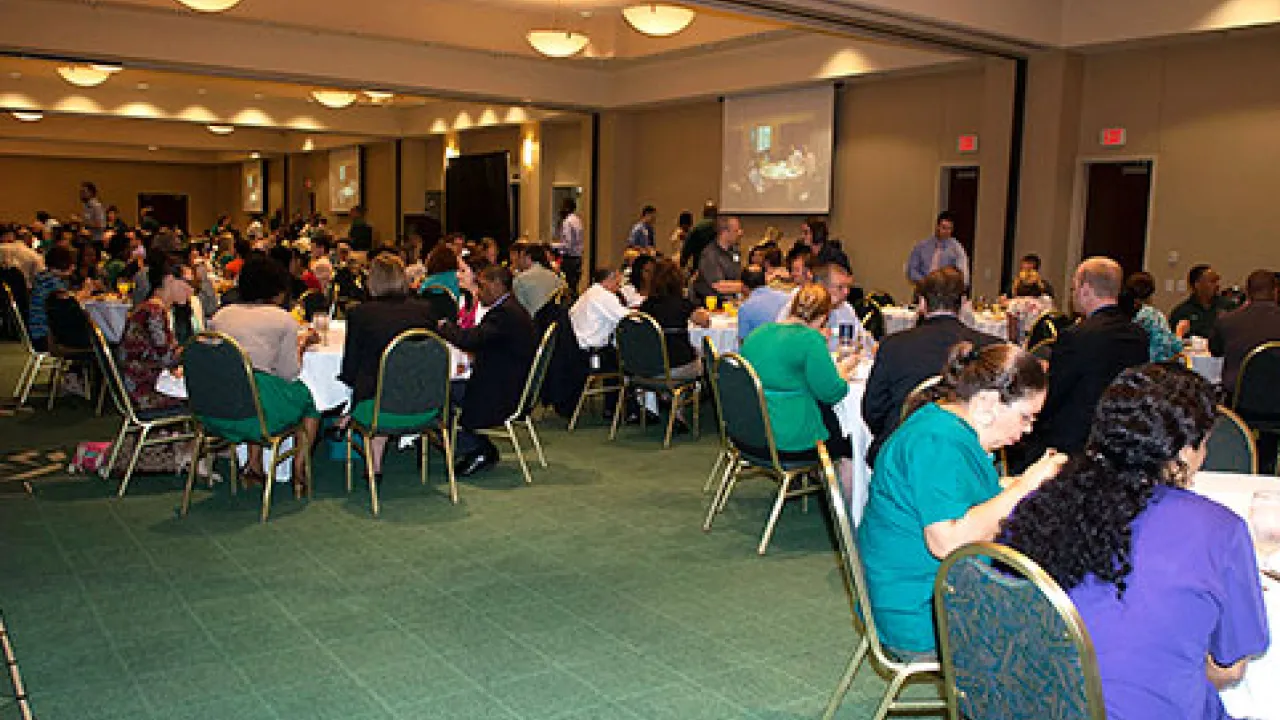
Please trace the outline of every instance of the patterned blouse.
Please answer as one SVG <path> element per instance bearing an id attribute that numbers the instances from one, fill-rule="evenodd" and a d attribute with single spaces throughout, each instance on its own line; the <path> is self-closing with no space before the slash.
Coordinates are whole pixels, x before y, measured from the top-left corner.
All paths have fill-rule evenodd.
<path id="1" fill-rule="evenodd" d="M 1170 360 L 1184 349 L 1184 342 L 1173 333 L 1164 314 L 1150 305 L 1144 305 L 1136 314 L 1134 322 L 1147 331 L 1149 342 L 1149 358 L 1151 362 L 1164 362 Z"/>
<path id="2" fill-rule="evenodd" d="M 174 407 L 180 404 L 180 400 L 158 393 L 155 388 L 157 379 L 163 370 L 175 366 L 178 359 L 178 347 L 169 323 L 167 308 L 159 300 L 152 298 L 134 307 L 128 315 L 120 344 L 123 357 L 122 372 L 125 387 L 137 409 L 146 410 Z"/>

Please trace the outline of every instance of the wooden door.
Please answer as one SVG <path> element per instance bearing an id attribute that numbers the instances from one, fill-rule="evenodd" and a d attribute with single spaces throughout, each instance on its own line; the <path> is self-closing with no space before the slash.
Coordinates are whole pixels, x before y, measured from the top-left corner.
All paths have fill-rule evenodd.
<path id="1" fill-rule="evenodd" d="M 943 209 L 951 212 L 954 217 L 954 236 L 964 247 L 972 263 L 974 251 L 980 170 L 976 165 L 967 167 L 949 167 L 944 169 L 942 189 L 943 193 L 940 204 Z"/>
<path id="2" fill-rule="evenodd" d="M 143 207 L 152 207 L 152 215 L 158 222 L 161 227 L 179 228 L 185 233 L 189 233 L 188 199 L 186 195 L 156 193 L 138 193 L 138 199 L 139 217 Z"/>
<path id="3" fill-rule="evenodd" d="M 1147 229 L 1149 216 L 1152 164 L 1150 160 L 1137 161 L 1090 163 L 1087 167 L 1086 201 L 1082 258 L 1097 256 L 1109 257 L 1120 263 L 1126 276 L 1144 268 Z"/>

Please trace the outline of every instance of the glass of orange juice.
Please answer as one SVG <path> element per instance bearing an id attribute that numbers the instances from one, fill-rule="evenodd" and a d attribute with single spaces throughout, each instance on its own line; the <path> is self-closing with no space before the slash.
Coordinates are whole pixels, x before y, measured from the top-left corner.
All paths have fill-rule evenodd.
<path id="1" fill-rule="evenodd" d="M 718 296 L 714 295 L 710 295 L 705 298 L 705 303 L 706 307 L 709 311 L 714 312 L 717 310 L 719 302 Z"/>

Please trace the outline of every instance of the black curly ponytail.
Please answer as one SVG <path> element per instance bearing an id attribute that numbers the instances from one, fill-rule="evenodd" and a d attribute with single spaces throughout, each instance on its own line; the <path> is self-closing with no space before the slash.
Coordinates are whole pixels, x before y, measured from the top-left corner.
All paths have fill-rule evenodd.
<path id="1" fill-rule="evenodd" d="M 1216 414 L 1212 386 L 1199 375 L 1177 364 L 1164 363 L 1143 365 L 1123 372 L 1102 395 L 1084 455 L 1072 458 L 1057 477 L 1023 500 L 1005 523 L 999 540 L 1033 558 L 1065 589 L 1075 588 L 1089 573 L 1116 586 L 1118 596 L 1123 596 L 1131 569 L 1132 521 L 1146 508 L 1157 485 L 1185 486 L 1190 472 L 1178 455 L 1184 447 L 1199 447 L 1211 430 Z"/>

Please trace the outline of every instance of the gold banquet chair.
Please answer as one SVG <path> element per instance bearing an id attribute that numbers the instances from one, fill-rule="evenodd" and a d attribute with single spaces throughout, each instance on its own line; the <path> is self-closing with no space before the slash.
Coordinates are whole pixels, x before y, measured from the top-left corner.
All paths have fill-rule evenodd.
<path id="1" fill-rule="evenodd" d="M 991 543 L 971 543 L 952 552 L 942 563 L 935 578 L 934 605 L 939 637 L 939 653 L 946 681 L 948 713 L 951 719 L 974 718 L 1009 720 L 1106 720 L 1101 683 L 1092 642 L 1083 621 L 1069 597 L 1036 563 L 1013 549 Z"/>
<path id="2" fill-rule="evenodd" d="M 872 720 L 883 720 L 891 710 L 918 714 L 934 712 L 947 708 L 944 700 L 900 700 L 899 696 L 907 684 L 916 681 L 931 681 L 940 678 L 941 665 L 936 662 L 900 662 L 890 657 L 883 648 L 871 607 L 865 575 L 843 491 L 824 446 L 818 446 L 829 508 L 831 512 L 854 618 L 862 627 L 862 635 L 823 714 L 823 720 L 830 720 L 839 709 L 860 668 L 869 657 L 874 669 L 888 675 L 890 679 Z"/>
<path id="3" fill-rule="evenodd" d="M 810 483 L 809 475 L 821 469 L 819 454 L 797 460 L 781 460 L 777 449 L 773 429 L 768 415 L 765 393 L 758 376 L 748 361 L 736 353 L 721 355 L 716 364 L 716 381 L 713 387 L 723 416 L 729 452 L 722 465 L 719 486 L 712 500 L 703 525 L 704 532 L 709 532 L 716 515 L 724 510 L 730 495 L 743 471 L 750 469 L 759 470 L 779 483 L 778 492 L 757 549 L 758 554 L 765 555 L 786 500 L 802 498 L 806 510 L 808 495 L 821 491 L 821 485 Z M 765 449 L 766 455 L 753 454 Z"/>
<path id="4" fill-rule="evenodd" d="M 1251 430 L 1241 417 L 1227 407 L 1217 406 L 1218 415 L 1207 439 L 1206 456 L 1201 468 L 1206 471 L 1229 472 L 1249 474 L 1258 474 L 1258 462 L 1256 444 Z"/>
<path id="5" fill-rule="evenodd" d="M 720 400 L 716 386 L 716 365 L 720 356 L 710 335 L 705 335 L 702 339 L 701 346 L 702 354 L 700 358 L 706 383 L 711 390 L 717 431 L 720 445 L 716 460 L 703 488 L 704 495 L 715 486 L 716 479 L 725 471 L 725 465 L 733 459 L 733 453 L 725 428 Z"/>
<path id="6" fill-rule="evenodd" d="M 49 373 L 52 384 L 52 376 L 56 371 L 57 363 L 49 353 L 36 350 L 33 344 L 21 310 L 12 289 L 6 284 L 0 284 L 0 290 L 4 294 L 2 310 L 8 314 L 10 321 L 14 327 L 25 358 L 25 363 L 16 383 L 14 394 L 18 407 L 24 407 L 41 372 Z"/>
<path id="7" fill-rule="evenodd" d="M 107 462 L 100 471 L 102 477 L 107 478 L 115 468 L 123 442 L 129 433 L 136 432 L 137 436 L 131 457 L 126 467 L 117 492 L 118 497 L 124 496 L 144 448 L 188 441 L 195 437 L 192 427 L 194 420 L 185 405 L 158 410 L 138 410 L 128 393 L 112 352 L 100 329 L 93 324 L 90 338 L 94 352 L 102 369 L 106 388 L 123 418 Z M 157 438 L 151 436 L 152 432 L 175 428 L 182 430 L 177 434 Z"/>
<path id="8" fill-rule="evenodd" d="M 615 339 L 623 381 L 623 390 L 619 394 L 610 435 L 611 440 L 615 440 L 625 404 L 625 397 L 628 392 L 648 391 L 672 396 L 663 449 L 669 449 L 677 412 L 686 404 L 691 406 L 693 416 L 692 429 L 695 439 L 700 439 L 700 403 L 701 381 L 699 377 L 687 378 L 672 378 L 665 334 L 656 320 L 648 314 L 633 311 L 620 322 L 615 332 Z M 642 430 L 646 414 L 642 405 L 640 415 Z"/>
<path id="9" fill-rule="evenodd" d="M 517 407 L 504 422 L 502 428 L 489 428 L 476 431 L 482 434 L 505 439 L 512 443 L 526 483 L 531 484 L 532 478 L 515 428 L 517 424 L 523 423 L 537 454 L 541 466 L 545 468 L 547 464 L 534 419 L 533 414 L 538 405 L 542 386 L 548 371 L 553 352 L 555 335 L 559 324 L 553 322 L 545 331 L 537 349 Z"/>
<path id="10" fill-rule="evenodd" d="M 1234 388 L 1227 388 L 1232 391 L 1230 409 L 1243 420 L 1257 437 L 1265 434 L 1280 435 L 1280 413 L 1276 401 L 1276 390 L 1280 385 L 1280 342 L 1272 341 L 1257 345 L 1246 355 L 1239 368 Z"/>
<path id="11" fill-rule="evenodd" d="M 264 484 L 260 522 L 266 522 L 269 515 L 277 467 L 302 452 L 307 478 L 308 495 L 314 491 L 314 478 L 310 454 L 301 449 L 309 446 L 301 421 L 281 428 L 269 429 L 261 402 L 253 369 L 248 357 L 236 341 L 223 333 L 203 332 L 191 339 L 184 347 L 182 362 L 189 404 L 196 423 L 196 440 L 180 513 L 184 517 L 188 514 L 193 487 L 201 460 L 217 440 L 231 444 L 250 443 L 269 447 L 272 458 Z M 242 435 L 222 436 L 205 425 L 205 418 L 232 421 L 243 421 L 250 429 Z M 280 450 L 284 440 L 290 437 L 296 438 L 293 448 L 281 455 Z M 234 471 L 236 464 L 234 453 L 231 459 L 233 472 L 230 490 L 234 497 L 236 490 Z"/>
<path id="12" fill-rule="evenodd" d="M 391 341 L 381 355 L 371 418 L 367 425 L 352 417 L 347 427 L 345 476 L 347 492 L 352 491 L 352 449 L 358 449 L 365 461 L 365 474 L 369 488 L 372 514 L 376 518 L 380 513 L 380 502 L 373 470 L 372 439 L 380 435 L 419 435 L 421 465 L 420 474 L 422 485 L 427 484 L 430 444 L 427 431 L 439 426 L 442 435 L 451 503 L 458 503 L 457 483 L 453 466 L 458 415 L 450 403 L 451 356 L 449 347 L 439 336 L 427 330 L 416 329 L 403 332 Z M 434 411 L 434 415 L 424 423 L 394 423 L 387 415 L 404 416 L 425 415 Z"/>
<path id="13" fill-rule="evenodd" d="M 594 369 L 589 369 L 578 401 L 567 428 L 568 432 L 573 432 L 588 398 L 595 396 L 602 396 L 612 391 L 622 392 L 622 374 L 616 370 L 609 371 Z M 616 352 L 616 348 L 609 346 L 598 350 L 599 353 Z"/>

